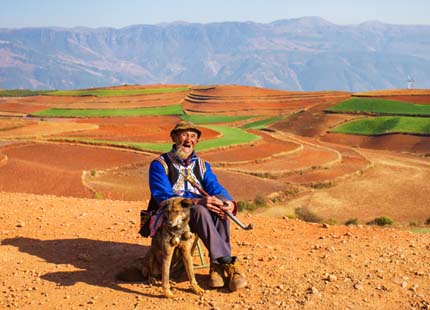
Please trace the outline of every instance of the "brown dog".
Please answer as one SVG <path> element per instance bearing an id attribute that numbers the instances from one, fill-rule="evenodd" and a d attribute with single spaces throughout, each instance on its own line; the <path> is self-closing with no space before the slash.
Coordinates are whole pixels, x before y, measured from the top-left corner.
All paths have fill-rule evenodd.
<path id="1" fill-rule="evenodd" d="M 142 276 L 152 282 L 155 275 L 159 275 L 161 270 L 162 282 L 162 286 L 165 296 L 169 298 L 173 297 L 169 283 L 172 258 L 178 252 L 181 254 L 187 275 L 193 292 L 197 294 L 203 294 L 204 290 L 200 287 L 196 281 L 194 273 L 191 251 L 193 239 L 188 225 L 192 200 L 179 197 L 175 197 L 163 202 L 160 208 L 163 218 L 162 223 L 152 240 L 150 249 L 144 257 L 138 260 L 139 268 Z M 130 280 L 130 275 L 126 275 L 127 271 L 118 277 L 123 278 L 128 277 Z"/>

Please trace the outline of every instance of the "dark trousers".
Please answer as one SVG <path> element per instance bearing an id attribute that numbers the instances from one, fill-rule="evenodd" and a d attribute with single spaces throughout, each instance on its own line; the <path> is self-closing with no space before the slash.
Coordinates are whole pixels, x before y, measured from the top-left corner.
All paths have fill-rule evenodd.
<path id="1" fill-rule="evenodd" d="M 228 219 L 221 219 L 215 214 L 209 211 L 205 206 L 199 205 L 193 205 L 190 209 L 190 219 L 189 223 L 191 231 L 197 234 L 208 250 L 211 262 L 216 262 L 216 259 L 220 257 L 231 256 L 230 233 L 230 223 Z"/>

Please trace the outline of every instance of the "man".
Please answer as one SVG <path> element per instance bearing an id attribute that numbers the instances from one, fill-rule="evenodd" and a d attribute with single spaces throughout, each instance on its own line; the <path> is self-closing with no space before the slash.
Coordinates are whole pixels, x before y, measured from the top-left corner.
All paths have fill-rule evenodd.
<path id="1" fill-rule="evenodd" d="M 230 224 L 225 212 L 237 213 L 237 208 L 236 204 L 225 188 L 219 183 L 209 164 L 196 155 L 194 149 L 198 142 L 202 132 L 192 122 L 181 121 L 171 130 L 170 137 L 174 143 L 170 152 L 163 154 L 151 163 L 149 171 L 149 183 L 151 194 L 150 210 L 158 208 L 162 201 L 170 198 L 179 196 L 192 199 L 194 204 L 191 208 L 190 225 L 191 231 L 197 234 L 208 250 L 211 263 L 210 268 L 209 286 L 214 289 L 228 285 L 231 292 L 247 286 L 246 278 L 240 273 L 235 257 L 231 256 L 230 233 Z"/>

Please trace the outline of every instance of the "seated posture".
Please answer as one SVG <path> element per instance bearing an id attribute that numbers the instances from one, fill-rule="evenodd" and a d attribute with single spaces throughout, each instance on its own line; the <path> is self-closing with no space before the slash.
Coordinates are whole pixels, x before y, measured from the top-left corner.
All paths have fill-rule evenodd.
<path id="1" fill-rule="evenodd" d="M 248 285 L 245 278 L 240 272 L 236 258 L 231 255 L 230 234 L 230 222 L 225 212 L 230 212 L 234 214 L 237 212 L 237 206 L 228 192 L 218 181 L 209 164 L 203 160 L 195 153 L 194 149 L 201 135 L 201 131 L 192 122 L 180 121 L 172 130 L 170 134 L 171 138 L 174 143 L 170 152 L 161 155 L 151 163 L 149 173 L 149 181 L 151 196 L 149 207 L 150 211 L 158 209 L 162 202 L 173 197 L 191 198 L 193 204 L 190 209 L 190 216 L 189 225 L 192 232 L 197 234 L 208 250 L 210 259 L 210 267 L 209 288 L 219 288 L 227 285 L 232 292 Z"/>

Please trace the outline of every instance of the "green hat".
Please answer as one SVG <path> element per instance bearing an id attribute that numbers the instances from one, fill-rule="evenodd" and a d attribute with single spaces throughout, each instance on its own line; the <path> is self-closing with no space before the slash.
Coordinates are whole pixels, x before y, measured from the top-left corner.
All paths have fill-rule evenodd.
<path id="1" fill-rule="evenodd" d="M 175 127 L 171 130 L 170 134 L 171 138 L 175 132 L 179 131 L 192 130 L 196 132 L 197 132 L 198 136 L 199 139 L 201 135 L 201 132 L 196 125 L 195 126 L 192 122 L 186 121 L 180 121 L 179 123 L 175 125 Z"/>

